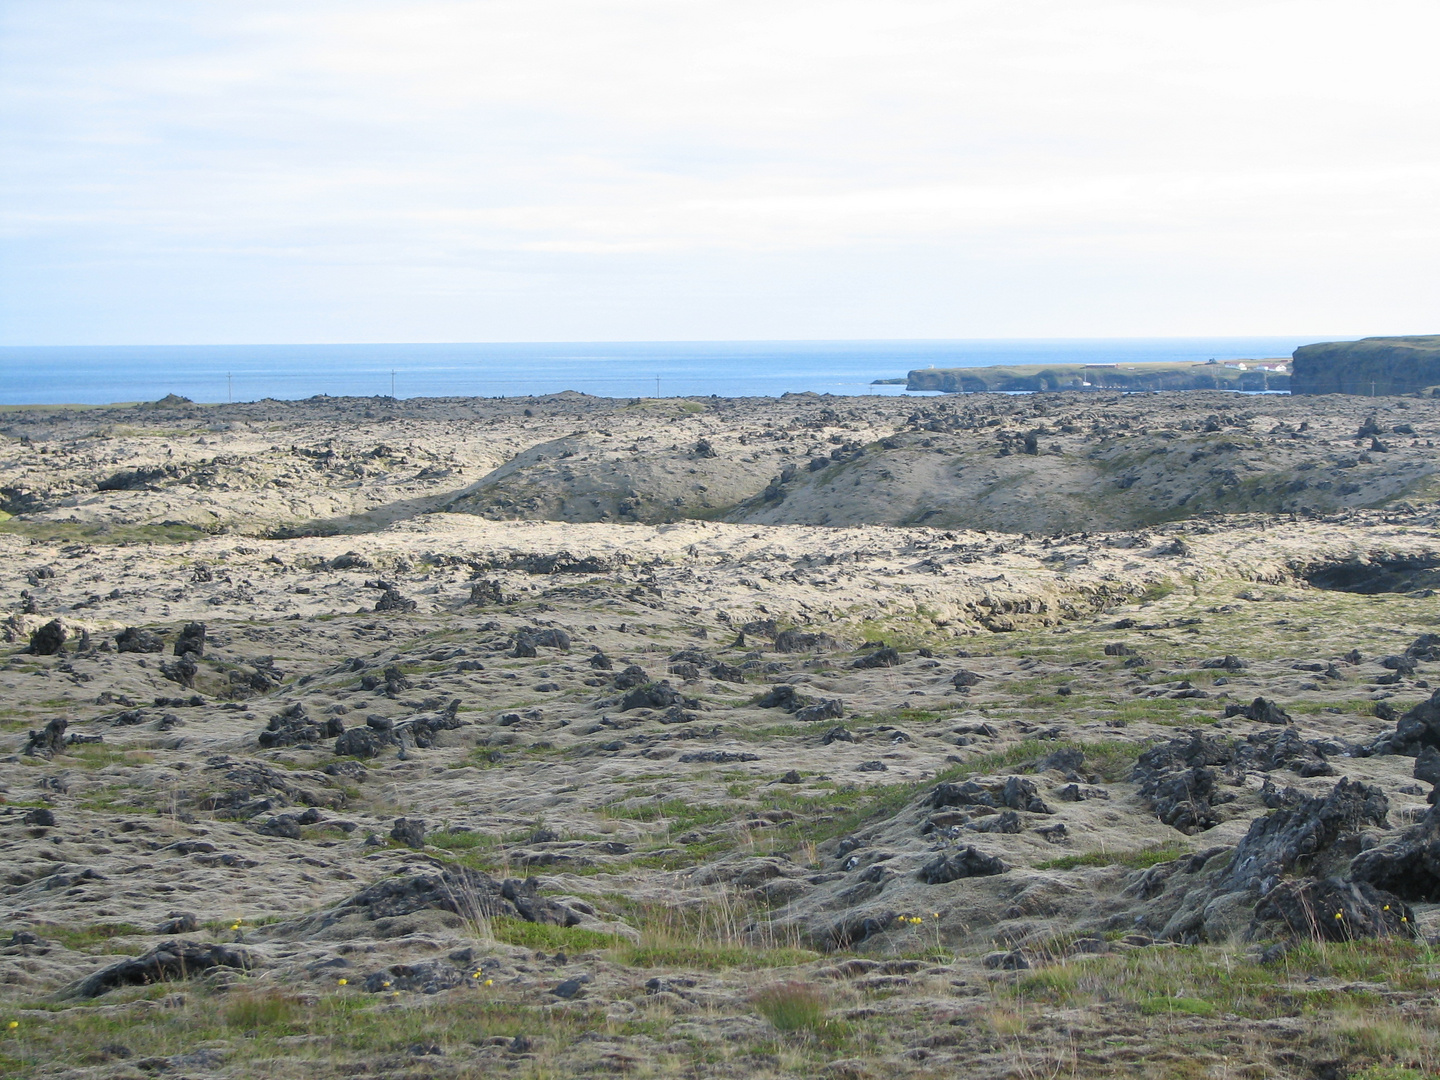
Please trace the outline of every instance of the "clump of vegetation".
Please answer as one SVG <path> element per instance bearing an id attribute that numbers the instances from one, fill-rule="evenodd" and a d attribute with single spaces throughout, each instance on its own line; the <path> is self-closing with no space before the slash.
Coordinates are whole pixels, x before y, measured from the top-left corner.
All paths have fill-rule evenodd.
<path id="1" fill-rule="evenodd" d="M 1118 866 L 1130 869 L 1145 869 L 1181 857 L 1191 850 L 1180 842 L 1171 842 L 1124 851 L 1094 851 L 1067 855 L 1037 863 L 1035 868 L 1066 870 L 1084 867 Z"/>
<path id="2" fill-rule="evenodd" d="M 827 1022 L 827 1003 L 824 993 L 813 984 L 796 981 L 790 981 L 765 987 L 750 998 L 757 1011 L 779 1031 L 785 1033 L 807 1032 L 815 1033 L 823 1029 Z"/>

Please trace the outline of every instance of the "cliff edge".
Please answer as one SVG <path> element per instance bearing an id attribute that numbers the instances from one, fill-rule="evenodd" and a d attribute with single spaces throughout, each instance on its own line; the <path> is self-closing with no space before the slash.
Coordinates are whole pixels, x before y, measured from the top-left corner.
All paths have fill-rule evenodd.
<path id="1" fill-rule="evenodd" d="M 1349 394 L 1369 396 L 1401 395 L 1440 386 L 1440 335 L 1375 337 L 1348 342 L 1332 342 L 1302 346 L 1294 352 L 1291 386 L 1293 394 Z"/>

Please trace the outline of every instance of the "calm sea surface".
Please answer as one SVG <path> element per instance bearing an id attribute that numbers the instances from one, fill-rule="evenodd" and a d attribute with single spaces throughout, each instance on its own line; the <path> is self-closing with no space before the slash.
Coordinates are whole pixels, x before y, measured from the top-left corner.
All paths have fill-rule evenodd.
<path id="1" fill-rule="evenodd" d="M 656 342 L 459 344 L 45 347 L 0 346 L 0 404 L 95 403 L 154 400 L 172 392 L 202 402 L 391 394 L 399 396 L 524 396 L 574 390 L 601 396 L 771 396 L 800 391 L 846 395 L 904 392 L 902 386 L 872 386 L 872 380 L 903 377 L 912 368 L 979 366 L 999 364 L 1140 362 L 1281 357 L 1318 337 L 1277 338 L 733 342 Z"/>

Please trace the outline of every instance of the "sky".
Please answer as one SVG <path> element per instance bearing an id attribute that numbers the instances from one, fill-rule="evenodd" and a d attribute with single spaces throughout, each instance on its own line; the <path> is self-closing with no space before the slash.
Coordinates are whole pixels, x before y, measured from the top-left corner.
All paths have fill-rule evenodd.
<path id="1" fill-rule="evenodd" d="M 463 0 L 0 0 L 0 344 L 109 344 L 1043 337 L 1424 333 L 1439 331 L 1440 152 L 1435 5 L 1405 0 Z"/>

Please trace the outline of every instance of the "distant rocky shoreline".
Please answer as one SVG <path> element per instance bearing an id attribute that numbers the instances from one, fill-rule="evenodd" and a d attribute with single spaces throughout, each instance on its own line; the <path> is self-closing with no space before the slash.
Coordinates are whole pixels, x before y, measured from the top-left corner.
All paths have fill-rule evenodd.
<path id="1" fill-rule="evenodd" d="M 1372 337 L 1356 341 L 1323 343 L 1299 347 L 1292 357 L 1200 363 L 1169 363 L 1010 365 L 968 368 L 933 368 L 911 370 L 904 382 L 907 390 L 958 393 L 1000 392 L 1005 393 L 1120 390 L 1131 392 L 1222 390 L 1245 392 L 1288 392 L 1298 395 L 1344 394 L 1363 396 L 1440 393 L 1440 335 L 1397 337 Z M 895 384 L 903 380 L 876 380 Z"/>

